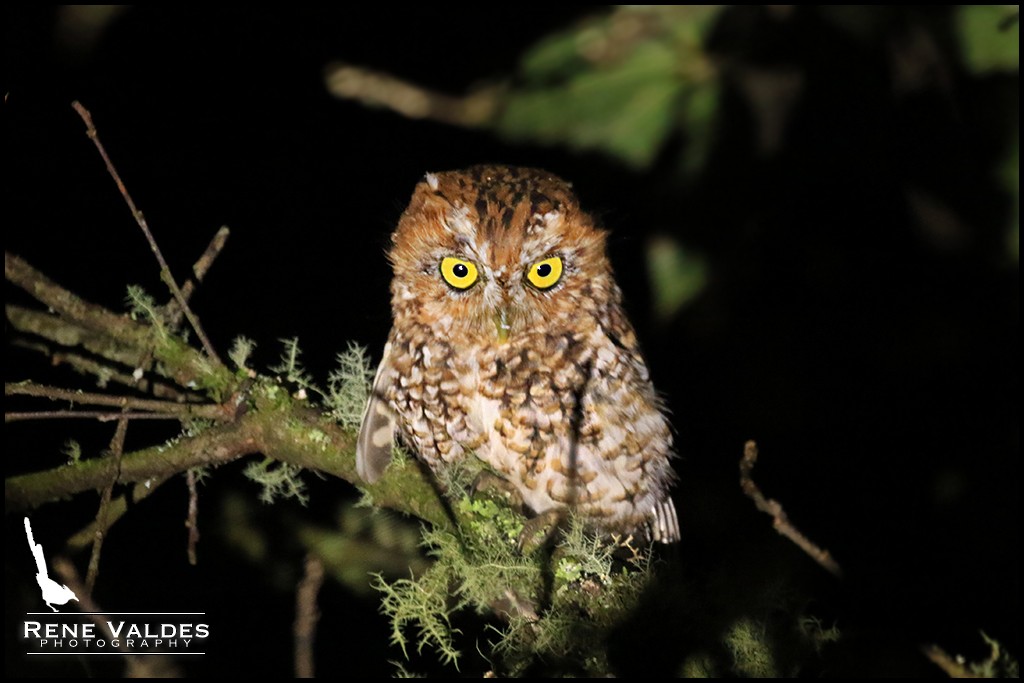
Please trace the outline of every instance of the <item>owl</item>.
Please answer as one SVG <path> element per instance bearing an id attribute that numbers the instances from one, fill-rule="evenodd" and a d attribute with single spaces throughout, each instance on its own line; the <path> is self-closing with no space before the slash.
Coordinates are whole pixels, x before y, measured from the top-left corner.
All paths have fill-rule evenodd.
<path id="1" fill-rule="evenodd" d="M 427 174 L 418 186 L 393 235 L 389 258 L 395 272 L 391 287 L 393 323 L 357 439 L 357 471 L 370 484 L 379 478 L 390 460 L 393 441 L 399 439 L 435 474 L 468 458 L 478 458 L 515 490 L 534 515 L 575 511 L 596 534 L 623 534 L 668 543 L 679 540 L 677 515 L 668 491 L 673 481 L 671 433 L 622 302 L 606 252 L 606 235 L 581 208 L 568 182 L 540 169 L 477 165 L 467 170 Z"/>

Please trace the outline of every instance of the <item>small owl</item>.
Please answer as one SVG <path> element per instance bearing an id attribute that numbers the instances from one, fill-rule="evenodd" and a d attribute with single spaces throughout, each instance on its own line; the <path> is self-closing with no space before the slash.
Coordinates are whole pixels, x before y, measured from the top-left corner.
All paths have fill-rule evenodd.
<path id="1" fill-rule="evenodd" d="M 540 169 L 479 165 L 466 170 L 426 175 L 418 186 L 393 235 L 389 257 L 395 272 L 391 287 L 394 322 L 364 415 L 357 443 L 357 472 L 369 483 L 378 479 L 389 461 L 396 436 L 435 473 L 466 458 L 478 457 L 517 491 L 535 515 L 574 509 L 595 532 L 626 534 L 667 543 L 679 540 L 677 515 L 668 491 L 673 480 L 671 434 L 627 316 L 605 252 L 606 236 L 580 208 L 568 182 Z"/>

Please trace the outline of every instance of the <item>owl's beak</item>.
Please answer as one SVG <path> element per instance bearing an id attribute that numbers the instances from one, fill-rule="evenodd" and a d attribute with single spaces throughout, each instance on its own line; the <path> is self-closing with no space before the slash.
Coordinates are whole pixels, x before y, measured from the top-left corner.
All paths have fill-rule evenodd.
<path id="1" fill-rule="evenodd" d="M 502 306 L 495 312 L 494 319 L 499 343 L 503 343 L 507 342 L 509 333 L 511 327 L 508 321 L 508 307 Z"/>

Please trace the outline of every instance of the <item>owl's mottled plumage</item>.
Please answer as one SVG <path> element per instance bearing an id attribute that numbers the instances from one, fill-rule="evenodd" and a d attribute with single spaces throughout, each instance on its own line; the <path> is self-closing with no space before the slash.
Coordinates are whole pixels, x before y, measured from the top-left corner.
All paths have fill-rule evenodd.
<path id="1" fill-rule="evenodd" d="M 418 186 L 394 234 L 391 252 L 393 325 L 359 435 L 357 457 L 360 476 L 371 482 L 379 477 L 390 458 L 391 443 L 397 435 L 433 472 L 474 454 L 515 487 L 535 514 L 572 506 L 594 530 L 604 533 L 628 533 L 668 543 L 679 539 L 677 515 L 670 497 L 672 438 L 630 324 L 621 307 L 621 296 L 605 252 L 605 235 L 581 209 L 568 183 L 547 172 L 525 168 L 478 166 L 462 171 L 428 174 Z"/>

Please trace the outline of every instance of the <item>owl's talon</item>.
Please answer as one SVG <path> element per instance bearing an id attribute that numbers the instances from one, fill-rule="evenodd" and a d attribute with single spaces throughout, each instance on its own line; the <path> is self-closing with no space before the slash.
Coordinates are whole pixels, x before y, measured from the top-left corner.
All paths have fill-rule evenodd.
<path id="1" fill-rule="evenodd" d="M 520 514 L 524 512 L 525 504 L 520 492 L 512 483 L 489 471 L 482 471 L 477 476 L 472 485 L 472 495 L 474 499 L 483 496 L 500 502 Z"/>
<path id="2" fill-rule="evenodd" d="M 524 554 L 532 554 L 552 541 L 555 537 L 558 530 L 566 520 L 566 516 L 563 510 L 551 509 L 526 521 L 518 539 L 517 546 L 520 552 Z"/>

